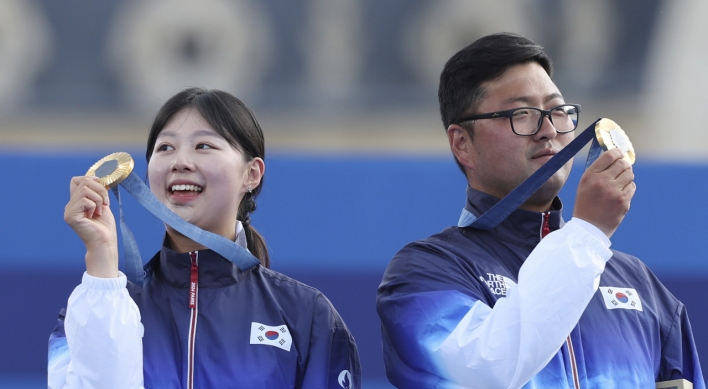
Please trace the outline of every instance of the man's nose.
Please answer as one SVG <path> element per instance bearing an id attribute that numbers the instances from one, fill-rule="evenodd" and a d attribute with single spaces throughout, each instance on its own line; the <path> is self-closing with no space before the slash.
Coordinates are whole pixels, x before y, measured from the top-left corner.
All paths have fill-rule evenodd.
<path id="1" fill-rule="evenodd" d="M 555 127 L 551 121 L 549 115 L 543 115 L 541 118 L 541 124 L 538 131 L 534 136 L 534 140 L 549 139 L 553 139 L 558 134 Z"/>

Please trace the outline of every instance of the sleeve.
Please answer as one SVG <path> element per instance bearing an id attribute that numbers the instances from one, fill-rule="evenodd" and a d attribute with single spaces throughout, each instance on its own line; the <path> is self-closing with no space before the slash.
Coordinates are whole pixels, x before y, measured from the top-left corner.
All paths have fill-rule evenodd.
<path id="1" fill-rule="evenodd" d="M 130 296 L 126 288 L 127 279 L 121 272 L 120 277 L 113 279 L 96 278 L 84 273 L 82 283 L 74 289 L 69 299 L 67 308 L 60 313 L 59 322 L 50 336 L 48 363 L 48 388 L 53 389 L 65 388 L 70 389 L 99 388 L 103 389 L 118 388 L 143 388 L 142 343 L 143 329 L 138 308 Z"/>
<path id="2" fill-rule="evenodd" d="M 486 304 L 482 283 L 472 283 L 463 278 L 461 269 L 445 269 L 439 264 L 443 259 L 429 252 L 402 251 L 391 263 L 399 261 L 402 265 L 392 278 L 385 278 L 379 290 L 377 309 L 382 321 L 384 356 L 389 380 L 398 387 L 441 388 L 520 388 L 545 366 L 558 351 L 576 324 L 596 290 L 606 262 L 612 255 L 605 240 L 599 239 L 591 225 L 575 219 L 542 240 L 527 258 L 519 271 L 518 284 L 507 289 L 506 297 L 498 300 L 493 308 Z"/>
<path id="3" fill-rule="evenodd" d="M 691 327 L 686 309 L 684 305 L 679 303 L 675 313 L 675 318 L 670 330 L 663 341 L 662 348 L 662 353 L 657 382 L 685 379 L 693 383 L 694 389 L 705 389 L 706 387 L 702 373 Z"/>
<path id="4" fill-rule="evenodd" d="M 311 331 L 309 356 L 301 387 L 309 389 L 361 389 L 361 373 L 359 357 L 357 347 L 354 339 L 346 325 L 338 313 L 325 296 L 321 294 L 317 297 Z"/>

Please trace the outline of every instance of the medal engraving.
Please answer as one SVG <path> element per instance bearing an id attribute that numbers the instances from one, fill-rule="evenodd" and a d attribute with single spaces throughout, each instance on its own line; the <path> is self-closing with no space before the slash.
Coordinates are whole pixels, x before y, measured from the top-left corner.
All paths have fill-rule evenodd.
<path id="1" fill-rule="evenodd" d="M 96 170 L 95 175 L 98 177 L 104 177 L 109 175 L 113 173 L 118 167 L 118 161 L 116 160 L 108 160 L 110 161 L 106 161 L 97 169 Z"/>
<path id="2" fill-rule="evenodd" d="M 610 131 L 610 136 L 613 142 L 622 152 L 626 154 L 630 149 L 632 147 L 631 144 L 628 144 L 628 139 L 624 133 L 619 131 L 615 128 Z"/>
<path id="3" fill-rule="evenodd" d="M 603 118 L 596 125 L 595 131 L 598 142 L 605 151 L 618 148 L 623 152 L 625 160 L 631 164 L 635 163 L 635 152 L 631 142 L 624 131 L 613 121 L 609 119 Z"/>
<path id="4" fill-rule="evenodd" d="M 122 152 L 117 152 L 107 156 L 97 162 L 87 171 L 86 176 L 91 176 L 98 177 L 100 183 L 110 189 L 118 185 L 126 178 L 130 175 L 134 167 L 134 162 L 132 158 L 128 153 Z"/>

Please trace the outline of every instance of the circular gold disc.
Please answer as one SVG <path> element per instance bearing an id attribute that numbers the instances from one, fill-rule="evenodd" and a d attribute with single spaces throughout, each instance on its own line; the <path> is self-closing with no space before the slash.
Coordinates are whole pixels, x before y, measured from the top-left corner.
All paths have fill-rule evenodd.
<path id="1" fill-rule="evenodd" d="M 617 148 L 623 151 L 625 160 L 631 164 L 634 164 L 635 160 L 635 152 L 632 144 L 625 132 L 613 121 L 609 119 L 603 118 L 596 125 L 595 130 L 597 139 L 599 143 L 605 151 Z"/>
<path id="2" fill-rule="evenodd" d="M 110 189 L 116 186 L 129 176 L 134 167 L 134 162 L 131 156 L 125 152 L 116 152 L 105 157 L 97 162 L 87 171 L 86 176 L 93 176 L 98 177 L 100 183 Z"/>

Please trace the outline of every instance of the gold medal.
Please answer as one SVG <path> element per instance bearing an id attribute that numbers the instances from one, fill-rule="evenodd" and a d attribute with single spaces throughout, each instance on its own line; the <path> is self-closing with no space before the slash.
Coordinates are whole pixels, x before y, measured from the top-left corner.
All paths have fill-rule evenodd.
<path id="1" fill-rule="evenodd" d="M 124 179 L 128 177 L 133 170 L 134 166 L 134 162 L 130 154 L 123 152 L 116 152 L 105 157 L 97 162 L 87 171 L 86 176 L 94 176 L 99 178 L 99 182 L 107 188 L 111 189 L 120 184 Z"/>
<path id="2" fill-rule="evenodd" d="M 596 137 L 600 145 L 605 151 L 618 148 L 623 152 L 625 160 L 631 164 L 634 164 L 635 160 L 635 152 L 632 144 L 625 132 L 614 121 L 604 118 L 597 122 L 595 129 Z"/>

